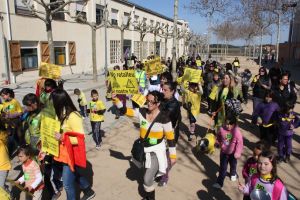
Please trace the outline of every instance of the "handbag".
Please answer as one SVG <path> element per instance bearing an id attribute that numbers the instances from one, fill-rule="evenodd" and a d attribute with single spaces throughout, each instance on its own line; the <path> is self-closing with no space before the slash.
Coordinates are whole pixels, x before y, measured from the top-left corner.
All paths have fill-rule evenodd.
<path id="1" fill-rule="evenodd" d="M 158 117 L 160 114 L 160 112 L 152 122 L 149 127 L 144 138 L 139 138 L 134 141 L 131 151 L 132 157 L 137 161 L 141 163 L 144 161 L 144 144 L 149 135 L 151 129 L 154 124 L 158 118 Z"/>

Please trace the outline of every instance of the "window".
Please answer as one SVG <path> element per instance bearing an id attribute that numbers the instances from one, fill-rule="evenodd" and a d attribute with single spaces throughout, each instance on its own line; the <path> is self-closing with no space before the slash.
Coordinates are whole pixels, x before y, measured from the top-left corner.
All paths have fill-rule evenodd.
<path id="1" fill-rule="evenodd" d="M 142 45 L 143 43 L 143 46 L 142 59 L 146 59 L 149 54 L 148 53 L 148 42 L 147 41 L 143 41 Z"/>
<path id="2" fill-rule="evenodd" d="M 139 21 L 139 17 L 140 16 L 136 15 L 134 17 L 135 22 L 138 22 Z"/>
<path id="3" fill-rule="evenodd" d="M 96 7 L 96 23 L 97 25 L 101 24 L 102 20 L 103 22 L 104 14 L 104 6 L 100 5 L 97 4 Z"/>
<path id="4" fill-rule="evenodd" d="M 139 61 L 140 59 L 140 41 L 134 41 L 134 54 L 138 59 Z"/>
<path id="5" fill-rule="evenodd" d="M 66 54 L 65 47 L 54 47 L 55 60 L 55 64 L 58 65 L 65 65 L 66 63 Z"/>
<path id="6" fill-rule="evenodd" d="M 36 69 L 38 66 L 38 61 L 37 48 L 22 48 L 21 46 L 21 58 L 22 68 L 23 70 L 30 69 Z"/>
<path id="7" fill-rule="evenodd" d="M 147 18 L 143 18 L 143 22 L 147 22 Z"/>
<path id="8" fill-rule="evenodd" d="M 119 62 L 121 58 L 120 53 L 121 55 L 120 42 L 119 40 L 111 40 L 110 43 L 110 62 L 111 64 L 116 63 L 118 63 Z"/>
<path id="9" fill-rule="evenodd" d="M 26 5 L 21 1 L 23 0 L 15 0 L 15 10 L 16 14 L 25 15 L 32 15 L 30 11 Z M 33 5 L 33 1 L 30 1 L 29 4 L 32 5 Z"/>
<path id="10" fill-rule="evenodd" d="M 160 56 L 160 41 L 156 41 L 155 53 L 154 51 L 155 55 Z"/>
<path id="11" fill-rule="evenodd" d="M 55 20 L 65 20 L 65 16 L 63 12 L 59 12 L 54 14 L 53 13 L 52 18 Z M 52 5 L 50 6 L 51 10 L 54 10 L 58 8 L 63 2 L 59 3 L 56 3 L 58 4 Z M 56 0 L 50 0 L 50 3 L 58 1 Z"/>
<path id="12" fill-rule="evenodd" d="M 164 57 L 165 55 L 165 42 L 161 42 L 160 49 L 161 56 Z M 165 59 L 166 61 L 166 58 Z"/>
<path id="13" fill-rule="evenodd" d="M 112 25 L 116 25 L 117 27 L 118 23 L 118 10 L 114 9 L 112 9 L 111 12 L 111 23 Z"/>
<path id="14" fill-rule="evenodd" d="M 154 55 L 154 42 L 150 42 L 149 45 L 149 47 L 150 55 Z"/>
<path id="15" fill-rule="evenodd" d="M 129 56 L 131 53 L 131 40 L 124 40 L 123 47 L 124 56 L 125 58 L 129 58 Z"/>
<path id="16" fill-rule="evenodd" d="M 84 9 L 85 4 L 83 3 L 76 3 L 76 15 L 81 17 L 79 18 L 77 18 L 76 21 L 79 22 L 83 22 L 87 20 L 86 15 L 86 13 Z"/>
<path id="17" fill-rule="evenodd" d="M 129 23 L 128 22 L 130 15 L 129 13 L 124 12 L 123 24 L 125 25 Z"/>

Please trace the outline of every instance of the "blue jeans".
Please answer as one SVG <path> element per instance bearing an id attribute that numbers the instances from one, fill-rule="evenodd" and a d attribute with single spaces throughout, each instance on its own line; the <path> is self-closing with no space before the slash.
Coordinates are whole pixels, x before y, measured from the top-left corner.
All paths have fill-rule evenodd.
<path id="1" fill-rule="evenodd" d="M 81 116 L 83 117 L 87 117 L 87 106 L 86 105 L 84 106 L 79 105 L 80 111 Z"/>
<path id="2" fill-rule="evenodd" d="M 80 188 L 83 190 L 88 188 L 89 186 L 90 188 L 90 184 L 86 179 L 86 178 L 76 173 L 76 169 L 79 168 L 75 166 L 75 172 L 72 172 L 69 166 L 65 164 L 63 166 L 62 178 L 63 180 L 63 185 L 67 195 L 67 200 L 76 200 L 75 182 L 76 178 L 78 182 L 79 181 Z"/>
<path id="3" fill-rule="evenodd" d="M 223 186 L 224 180 L 226 176 L 227 172 L 227 167 L 229 162 L 230 168 L 230 176 L 232 176 L 236 175 L 237 160 L 234 156 L 234 153 L 229 155 L 221 152 L 220 155 L 220 163 L 219 174 L 217 179 L 217 183 L 218 183 L 222 186 Z"/>

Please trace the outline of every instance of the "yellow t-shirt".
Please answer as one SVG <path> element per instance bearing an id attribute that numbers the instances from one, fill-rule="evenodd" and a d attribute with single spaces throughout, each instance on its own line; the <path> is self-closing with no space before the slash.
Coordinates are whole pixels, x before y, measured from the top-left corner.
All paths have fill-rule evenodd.
<path id="1" fill-rule="evenodd" d="M 3 102 L 3 106 L 2 111 L 6 113 L 7 114 L 23 113 L 22 112 L 22 108 L 20 104 L 16 99 L 12 99 L 12 100 L 8 102 L 4 101 L 6 102 Z"/>
<path id="2" fill-rule="evenodd" d="M 190 102 L 192 105 L 191 109 L 191 113 L 192 113 L 194 117 L 198 117 L 197 116 L 200 112 L 201 96 L 201 94 L 199 93 L 194 93 L 188 90 L 186 90 L 185 99 L 186 104 L 188 102 Z"/>
<path id="3" fill-rule="evenodd" d="M 84 93 L 82 92 L 80 92 L 79 99 L 81 99 L 80 104 L 79 102 L 80 106 L 86 106 L 87 105 L 87 101 Z"/>
<path id="4" fill-rule="evenodd" d="M 0 131 L 0 159 L 1 157 L 0 162 L 0 171 L 4 171 L 9 170 L 11 169 L 11 165 L 8 153 L 7 144 L 7 135 L 6 131 Z"/>
<path id="5" fill-rule="evenodd" d="M 83 121 L 81 115 L 77 112 L 72 112 L 67 119 L 65 119 L 63 123 L 62 128 L 63 133 L 68 132 L 75 132 L 84 134 Z M 70 140 L 72 144 L 77 144 L 77 138 L 75 137 L 70 137 Z"/>
<path id="6" fill-rule="evenodd" d="M 95 122 L 104 121 L 104 116 L 102 113 L 101 115 L 96 113 L 98 111 L 106 109 L 104 103 L 102 101 L 98 100 L 96 102 L 92 101 L 89 103 L 90 115 L 90 120 Z"/>

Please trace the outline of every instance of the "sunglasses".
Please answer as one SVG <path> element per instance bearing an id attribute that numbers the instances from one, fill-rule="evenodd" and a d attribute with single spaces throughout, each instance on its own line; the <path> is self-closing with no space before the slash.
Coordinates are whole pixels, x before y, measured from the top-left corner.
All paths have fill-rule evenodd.
<path id="1" fill-rule="evenodd" d="M 158 103 L 159 102 L 152 101 L 148 101 L 147 99 L 146 104 L 154 105 Z"/>

